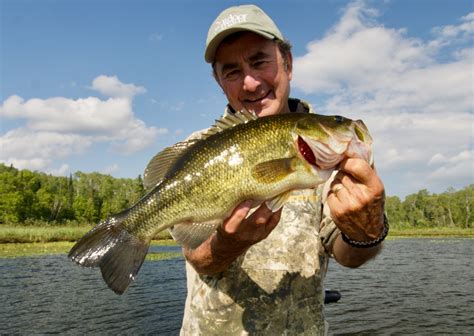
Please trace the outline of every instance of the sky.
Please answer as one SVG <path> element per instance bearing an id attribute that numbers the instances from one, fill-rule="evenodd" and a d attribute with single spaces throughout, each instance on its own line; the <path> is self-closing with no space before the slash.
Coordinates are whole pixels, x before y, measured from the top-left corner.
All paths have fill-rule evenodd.
<path id="1" fill-rule="evenodd" d="M 193 132 L 210 126 L 223 112 L 226 102 L 225 96 L 212 78 L 211 69 L 203 57 L 207 30 L 218 14 L 229 6 L 248 3 L 240 1 L 142 0 L 0 0 L 0 162 L 20 168 L 67 176 L 77 171 L 109 174 L 115 177 L 138 177 L 155 154 L 164 148 L 184 139 Z M 471 0 L 429 0 L 345 1 L 339 0 L 253 1 L 269 14 L 292 45 L 294 62 L 291 96 L 310 102 L 317 113 L 342 116 L 364 120 L 372 135 L 376 168 L 385 185 L 387 195 L 403 197 L 423 189 L 438 194 L 452 188 L 458 189 L 473 183 L 474 159 L 473 137 L 474 131 L 474 6 Z"/>

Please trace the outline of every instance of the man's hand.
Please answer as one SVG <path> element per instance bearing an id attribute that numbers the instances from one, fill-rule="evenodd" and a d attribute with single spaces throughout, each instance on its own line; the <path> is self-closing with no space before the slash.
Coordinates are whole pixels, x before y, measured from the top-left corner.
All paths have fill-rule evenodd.
<path id="1" fill-rule="evenodd" d="M 234 260 L 244 253 L 252 245 L 266 238 L 279 222 L 281 214 L 281 209 L 274 213 L 263 204 L 253 213 L 247 219 L 246 217 L 250 210 L 252 205 L 252 201 L 245 201 L 236 207 L 232 213 L 223 223 L 213 235 L 202 244 L 194 250 L 184 249 L 184 253 L 186 258 L 193 266 L 199 274 L 214 275 L 226 270 Z"/>
<path id="2" fill-rule="evenodd" d="M 238 205 L 229 218 L 226 219 L 218 230 L 223 237 L 236 243 L 250 246 L 266 238 L 279 222 L 281 215 L 281 209 L 274 213 L 263 204 L 247 218 L 246 217 L 249 212 L 253 202 L 249 200 Z"/>
<path id="3" fill-rule="evenodd" d="M 336 175 L 331 185 L 330 191 L 328 195 L 327 201 L 331 211 L 331 217 L 342 232 L 351 239 L 357 241 L 371 241 L 377 239 L 383 231 L 384 223 L 384 205 L 385 197 L 383 184 L 376 172 L 365 160 L 357 158 L 349 158 L 342 161 L 339 167 L 340 171 Z"/>

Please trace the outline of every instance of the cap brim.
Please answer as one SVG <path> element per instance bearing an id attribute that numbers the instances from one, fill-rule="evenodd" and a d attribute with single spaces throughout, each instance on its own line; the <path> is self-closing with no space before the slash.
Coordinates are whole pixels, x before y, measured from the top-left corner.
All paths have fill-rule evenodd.
<path id="1" fill-rule="evenodd" d="M 268 39 L 272 39 L 276 38 L 274 35 L 263 31 L 241 27 L 234 27 L 236 28 L 227 29 L 216 35 L 208 45 L 205 52 L 205 61 L 209 63 L 213 63 L 214 61 L 215 54 L 219 46 L 224 39 L 230 35 L 237 32 L 246 31 L 252 32 L 262 36 Z"/>

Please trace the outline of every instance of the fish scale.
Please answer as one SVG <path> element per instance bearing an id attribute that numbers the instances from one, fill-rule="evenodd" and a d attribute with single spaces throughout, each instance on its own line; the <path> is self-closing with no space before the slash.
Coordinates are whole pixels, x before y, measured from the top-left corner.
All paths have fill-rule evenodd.
<path id="1" fill-rule="evenodd" d="M 175 239 L 186 248 L 195 248 L 208 238 L 237 205 L 245 200 L 253 200 L 256 206 L 264 201 L 274 211 L 281 207 L 292 190 L 314 188 L 326 180 L 339 162 L 349 153 L 370 160 L 371 156 L 371 139 L 366 127 L 361 121 L 354 121 L 337 116 L 325 116 L 303 113 L 292 113 L 258 118 L 244 111 L 217 121 L 215 126 L 205 133 L 203 139 L 179 143 L 158 153 L 147 166 L 144 182 L 150 191 L 131 208 L 109 218 L 87 233 L 70 251 L 69 257 L 80 265 L 100 268 L 104 279 L 109 287 L 117 293 L 123 293 L 137 274 L 148 250 L 151 239 L 158 232 L 170 228 Z M 319 168 L 316 162 L 330 167 Z"/>
<path id="2" fill-rule="evenodd" d="M 248 174 L 241 174 L 245 171 L 250 171 L 251 167 L 258 163 L 281 158 L 288 152 L 288 142 L 291 142 L 291 123 L 287 122 L 285 127 L 275 127 L 276 120 L 265 123 L 252 123 L 253 127 L 235 128 L 226 133 L 218 133 L 206 142 L 192 148 L 183 160 L 177 164 L 176 170 L 163 185 L 159 185 L 154 197 L 161 197 L 167 208 L 173 211 L 162 211 L 162 216 L 158 221 L 162 223 L 155 230 L 159 231 L 177 223 L 189 221 L 203 221 L 217 217 L 227 216 L 233 208 L 228 205 L 238 203 L 249 197 L 258 200 L 268 193 L 270 189 L 276 189 L 275 185 L 271 185 L 259 183 Z M 262 150 L 255 150 L 262 147 L 258 140 L 262 138 L 269 140 Z M 236 157 L 242 157 L 242 162 L 238 164 L 231 164 Z M 181 181 L 177 186 L 166 188 L 176 181 Z M 195 198 L 188 198 L 189 194 L 200 195 Z M 210 184 L 211 179 L 221 183 Z M 239 192 L 235 192 L 235 186 L 239 186 Z M 188 181 L 185 176 L 192 176 Z M 165 188 L 166 192 L 159 192 Z M 175 207 L 173 203 L 181 205 Z M 206 169 L 201 168 L 207 165 Z M 201 176 L 196 176 L 197 172 Z"/>

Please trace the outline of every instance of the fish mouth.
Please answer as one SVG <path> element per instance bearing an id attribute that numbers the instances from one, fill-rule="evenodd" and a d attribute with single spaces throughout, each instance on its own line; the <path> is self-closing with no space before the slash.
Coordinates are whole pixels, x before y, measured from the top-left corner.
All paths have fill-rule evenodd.
<path id="1" fill-rule="evenodd" d="M 299 134 L 297 141 L 297 146 L 300 153 L 307 162 L 313 166 L 320 169 L 325 170 L 333 168 L 342 161 L 343 155 L 338 153 L 332 149 L 327 145 L 319 141 L 300 135 Z"/>

